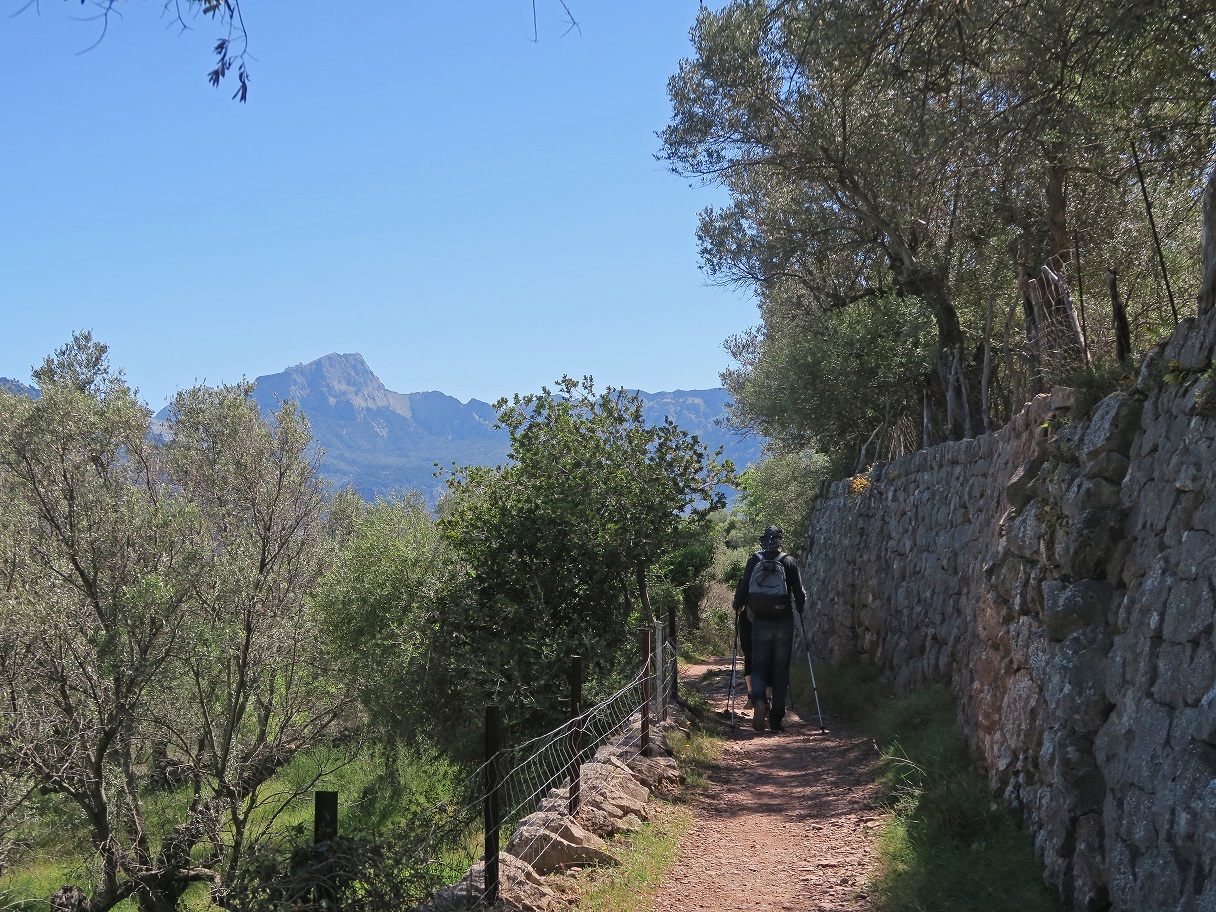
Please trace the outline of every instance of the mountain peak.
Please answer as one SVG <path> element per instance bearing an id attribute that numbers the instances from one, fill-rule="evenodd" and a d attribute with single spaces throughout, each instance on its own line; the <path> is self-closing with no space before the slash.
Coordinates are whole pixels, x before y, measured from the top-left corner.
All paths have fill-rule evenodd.
<path id="1" fill-rule="evenodd" d="M 326 355 L 311 362 L 298 364 L 278 374 L 258 377 L 255 381 L 259 393 L 295 400 L 303 405 L 310 400 L 315 407 L 318 399 L 326 400 L 330 407 L 340 402 L 361 410 L 393 407 L 393 396 L 371 370 L 360 353 L 334 353 Z"/>

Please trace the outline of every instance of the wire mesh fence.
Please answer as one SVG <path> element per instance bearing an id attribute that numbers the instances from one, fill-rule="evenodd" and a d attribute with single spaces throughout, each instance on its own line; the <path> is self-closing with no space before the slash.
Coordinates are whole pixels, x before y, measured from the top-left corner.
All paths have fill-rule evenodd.
<path id="1" fill-rule="evenodd" d="M 279 912 L 283 909 L 354 912 L 382 912 L 422 906 L 440 890 L 474 907 L 495 894 L 496 855 L 487 866 L 483 847 L 497 844 L 498 830 L 509 835 L 533 812 L 569 812 L 572 792 L 585 805 L 595 805 L 609 785 L 604 775 L 586 780 L 580 773 L 607 745 L 618 762 L 643 753 L 651 719 L 661 717 L 674 695 L 676 643 L 663 641 L 620 689 L 548 732 L 515 745 L 500 748 L 460 781 L 443 801 L 411 813 L 389 831 L 365 838 L 337 837 L 321 843 L 307 842 L 299 831 L 262 844 L 216 901 L 235 912 Z M 526 857 L 540 857 L 558 837 L 550 830 L 541 830 L 512 849 Z M 488 839 L 491 818 L 497 831 Z"/>

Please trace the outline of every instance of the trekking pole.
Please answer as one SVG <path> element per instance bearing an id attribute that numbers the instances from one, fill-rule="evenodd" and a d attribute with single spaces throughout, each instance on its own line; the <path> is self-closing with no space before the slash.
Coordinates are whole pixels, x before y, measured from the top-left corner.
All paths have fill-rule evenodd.
<path id="1" fill-rule="evenodd" d="M 736 679 L 737 658 L 739 635 L 739 615 L 736 611 L 735 615 L 734 632 L 734 642 L 732 648 L 732 661 L 729 694 L 729 710 L 731 729 L 737 728 L 737 724 L 734 707 L 737 677 Z"/>
<path id="2" fill-rule="evenodd" d="M 809 640 L 805 628 L 805 622 L 801 612 L 799 612 L 800 625 L 802 632 L 810 676 L 822 733 L 826 731 L 824 723 L 817 690 L 817 686 L 810 655 Z"/>

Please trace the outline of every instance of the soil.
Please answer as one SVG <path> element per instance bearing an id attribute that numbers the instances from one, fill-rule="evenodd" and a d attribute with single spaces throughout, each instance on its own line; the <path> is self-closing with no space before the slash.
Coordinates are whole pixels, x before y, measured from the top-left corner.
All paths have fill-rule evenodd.
<path id="1" fill-rule="evenodd" d="M 737 729 L 729 726 L 730 658 L 681 668 L 682 686 L 701 693 L 722 723 L 728 740 L 709 773 L 710 787 L 693 798 L 694 821 L 682 840 L 676 861 L 653 899 L 653 912 L 761 910 L 801 912 L 835 912 L 875 909 L 866 887 L 873 870 L 872 845 L 881 822 L 868 772 L 876 755 L 871 743 L 826 713 L 822 733 L 814 705 L 788 707 L 783 733 L 753 731 L 745 696 L 736 699 Z"/>

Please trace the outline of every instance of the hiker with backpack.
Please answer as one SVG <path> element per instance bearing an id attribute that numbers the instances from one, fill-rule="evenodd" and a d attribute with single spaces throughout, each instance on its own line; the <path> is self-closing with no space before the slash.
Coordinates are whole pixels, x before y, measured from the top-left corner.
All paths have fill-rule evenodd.
<path id="1" fill-rule="evenodd" d="M 781 550 L 783 531 L 780 526 L 767 526 L 760 540 L 761 549 L 749 558 L 734 595 L 733 606 L 737 613 L 745 612 L 751 623 L 751 675 L 749 683 L 749 703 L 753 712 L 752 725 L 755 730 L 782 731 L 793 644 L 794 625 L 793 610 L 803 613 L 805 596 L 796 560 Z M 771 687 L 771 706 L 766 698 L 766 690 Z"/>

